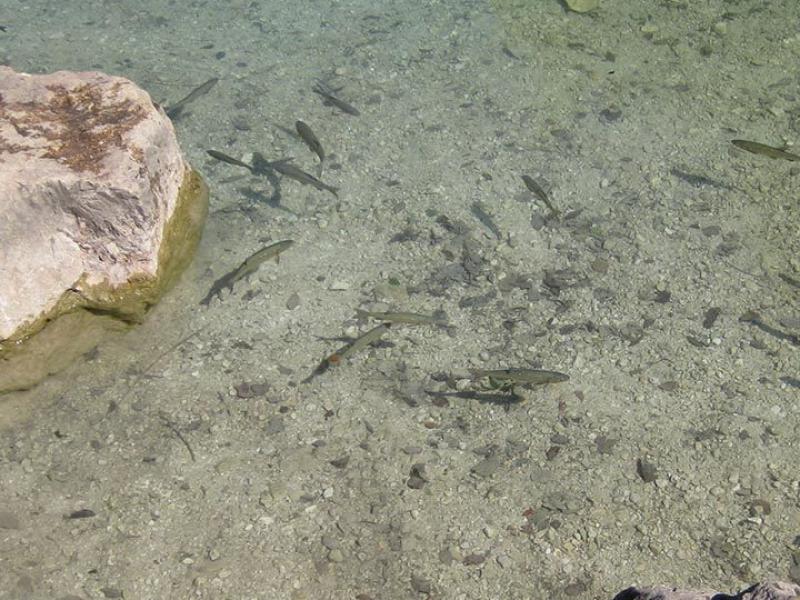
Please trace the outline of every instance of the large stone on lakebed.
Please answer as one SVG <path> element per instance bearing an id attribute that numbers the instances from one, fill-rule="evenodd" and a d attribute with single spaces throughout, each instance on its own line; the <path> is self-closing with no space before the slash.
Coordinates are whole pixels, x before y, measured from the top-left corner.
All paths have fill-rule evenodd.
<path id="1" fill-rule="evenodd" d="M 206 217 L 208 194 L 204 183 L 183 159 L 172 124 L 147 93 L 128 80 L 95 72 L 58 72 L 46 75 L 28 75 L 0 66 L 0 298 L 0 391 L 30 387 L 48 373 L 58 370 L 97 340 L 92 332 L 99 322 L 138 322 L 192 258 Z"/>

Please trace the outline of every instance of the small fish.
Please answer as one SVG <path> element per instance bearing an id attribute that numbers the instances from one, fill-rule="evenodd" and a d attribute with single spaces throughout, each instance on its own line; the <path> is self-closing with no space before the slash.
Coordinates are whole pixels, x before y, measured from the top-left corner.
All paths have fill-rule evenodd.
<path id="1" fill-rule="evenodd" d="M 552 216 L 556 218 L 560 217 L 560 211 L 554 207 L 548 195 L 542 187 L 533 179 L 527 175 L 522 175 L 522 179 L 528 190 L 534 194 L 541 202 L 543 202 L 550 211 Z"/>
<path id="2" fill-rule="evenodd" d="M 332 94 L 339 90 L 331 90 L 327 85 L 320 81 L 317 81 L 316 85 L 312 88 L 312 91 L 323 97 L 327 103 L 335 106 L 345 113 L 355 116 L 359 116 L 360 112 L 354 107 L 348 103 L 338 98 Z"/>
<path id="3" fill-rule="evenodd" d="M 503 53 L 509 57 L 515 60 L 519 60 L 519 57 L 514 54 L 507 46 L 503 45 L 501 49 L 502 49 Z"/>
<path id="4" fill-rule="evenodd" d="M 252 172 L 254 172 L 254 167 L 244 162 L 237 159 L 226 154 L 212 149 L 213 150 L 207 150 L 207 154 L 213 158 L 219 161 L 224 162 L 229 164 L 246 168 Z"/>
<path id="5" fill-rule="evenodd" d="M 167 116 L 176 121 L 180 117 L 183 110 L 187 105 L 206 94 L 215 86 L 219 79 L 215 77 L 210 79 L 190 92 L 188 95 L 173 105 L 167 108 L 166 111 Z"/>
<path id="6" fill-rule="evenodd" d="M 387 322 L 391 323 L 437 325 L 448 325 L 447 319 L 443 312 L 440 314 L 427 315 L 410 312 L 373 312 L 360 309 L 356 309 L 357 316 L 361 318 L 368 318 Z"/>
<path id="7" fill-rule="evenodd" d="M 569 375 L 555 371 L 521 368 L 511 368 L 507 369 L 486 370 L 480 369 L 469 369 L 474 379 L 487 378 L 491 381 L 499 382 L 502 384 L 540 385 L 545 384 L 563 382 L 569 380 Z"/>
<path id="8" fill-rule="evenodd" d="M 64 515 L 64 519 L 81 519 L 95 517 L 96 513 L 90 509 L 81 509 L 70 512 L 68 515 Z"/>
<path id="9" fill-rule="evenodd" d="M 213 297 L 219 295 L 222 290 L 226 288 L 232 292 L 234 284 L 249 275 L 257 271 L 262 263 L 272 258 L 278 258 L 280 254 L 295 243 L 291 240 L 284 240 L 272 244 L 261 249 L 250 256 L 236 269 L 226 274 L 215 282 L 206 296 L 199 304 L 208 306 Z"/>
<path id="10" fill-rule="evenodd" d="M 500 230 L 492 218 L 484 208 L 482 202 L 474 202 L 471 206 L 471 211 L 476 218 L 486 227 L 492 232 L 496 239 L 500 240 L 502 236 Z"/>
<path id="11" fill-rule="evenodd" d="M 302 121 L 298 120 L 295 124 L 296 129 L 298 134 L 311 150 L 319 157 L 320 163 L 324 163 L 325 154 L 324 150 L 319 140 L 309 126 Z"/>
<path id="12" fill-rule="evenodd" d="M 291 159 L 283 159 L 276 161 L 265 161 L 258 153 L 254 157 L 254 168 L 256 173 L 262 173 L 266 170 L 271 170 L 304 184 L 312 185 L 315 189 L 328 191 L 338 198 L 338 188 L 327 184 L 312 175 L 293 165 L 289 164 Z"/>
<path id="13" fill-rule="evenodd" d="M 390 328 L 391 323 L 383 323 L 369 330 L 348 344 L 326 357 L 318 366 L 302 383 L 310 382 L 314 377 L 323 373 L 332 367 L 340 365 L 344 359 L 348 358 L 372 344 L 380 340 Z"/>
<path id="14" fill-rule="evenodd" d="M 352 342 L 341 348 L 327 358 L 329 363 L 337 363 L 344 359 L 349 358 L 355 354 L 376 342 L 389 330 L 390 324 L 384 323 L 369 330 L 357 338 Z"/>
<path id="15" fill-rule="evenodd" d="M 739 139 L 735 139 L 730 142 L 737 147 L 751 153 L 763 155 L 773 159 L 781 159 L 791 161 L 800 161 L 800 155 L 794 154 L 781 149 L 770 146 L 757 142 Z"/>

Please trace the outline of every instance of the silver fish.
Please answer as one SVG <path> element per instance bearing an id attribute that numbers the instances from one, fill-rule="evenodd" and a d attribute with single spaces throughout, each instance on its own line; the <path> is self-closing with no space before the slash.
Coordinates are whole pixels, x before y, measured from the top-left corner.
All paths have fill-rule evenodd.
<path id="1" fill-rule="evenodd" d="M 782 149 L 770 146 L 757 142 L 747 140 L 735 139 L 730 142 L 739 148 L 751 153 L 763 155 L 773 159 L 781 159 L 791 161 L 800 161 L 800 155 L 795 154 Z"/>
<path id="2" fill-rule="evenodd" d="M 215 86 L 219 79 L 215 77 L 210 79 L 193 90 L 185 97 L 166 109 L 167 116 L 174 120 L 176 120 L 180 117 L 183 110 L 187 105 L 206 94 Z"/>
<path id="3" fill-rule="evenodd" d="M 307 378 L 303 380 L 303 383 L 308 383 L 315 377 L 327 371 L 329 368 L 341 365 L 343 360 L 348 358 L 372 344 L 380 340 L 390 328 L 391 323 L 383 323 L 369 330 L 348 344 L 334 352 L 325 358 Z"/>
<path id="4" fill-rule="evenodd" d="M 261 264 L 267 260 L 277 257 L 294 243 L 292 240 L 283 240 L 264 247 L 251 255 L 236 269 L 226 274 L 215 282 L 206 296 L 200 303 L 202 305 L 208 305 L 213 297 L 220 294 L 222 290 L 226 288 L 232 291 L 235 283 L 257 271 Z"/>

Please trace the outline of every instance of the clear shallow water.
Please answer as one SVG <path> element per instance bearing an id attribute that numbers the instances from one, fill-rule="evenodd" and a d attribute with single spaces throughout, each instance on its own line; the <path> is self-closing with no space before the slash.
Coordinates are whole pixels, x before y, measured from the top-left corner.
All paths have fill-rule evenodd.
<path id="1" fill-rule="evenodd" d="M 8 597 L 124 597 L 407 598 L 426 592 L 444 598 L 608 597 L 634 582 L 735 589 L 752 580 L 795 577 L 798 479 L 797 378 L 798 290 L 782 276 L 799 279 L 797 164 L 747 154 L 729 144 L 736 137 L 779 146 L 799 138 L 797 6 L 787 3 L 603 3 L 596 15 L 567 14 L 557 2 L 404 5 L 230 2 L 179 7 L 157 3 L 83 3 L 79 12 L 17 2 L 1 16 L 0 58 L 20 72 L 96 69 L 131 78 L 167 106 L 213 76 L 221 81 L 175 124 L 187 160 L 204 175 L 213 192 L 207 230 L 195 263 L 142 327 L 103 345 L 89 359 L 27 394 L 6 400 L 7 412 L 26 414 L 3 431 L 0 500 L 18 526 L 5 529 L 1 588 Z M 447 312 L 452 329 L 395 328 L 381 345 L 303 384 L 322 358 L 371 325 L 354 319 L 356 307 Z M 327 151 L 323 180 L 341 188 L 338 198 L 287 179 L 269 180 L 208 158 L 209 148 L 249 161 L 254 150 L 316 172 L 318 158 L 290 133 L 297 118 L 311 125 Z M 465 379 L 468 366 L 550 368 L 570 374 L 570 382 L 535 390 L 519 405 L 473 390 Z M 207 308 L 198 305 L 214 281 L 258 248 L 276 239 L 295 239 L 293 249 Z M 361 112 L 356 118 L 326 106 L 311 90 L 316 78 L 328 81 Z M 523 184 L 522 173 L 537 179 L 562 215 L 557 221 Z M 787 338 L 740 319 L 749 310 Z M 90 507 L 94 518 L 66 521 L 62 515 Z"/>

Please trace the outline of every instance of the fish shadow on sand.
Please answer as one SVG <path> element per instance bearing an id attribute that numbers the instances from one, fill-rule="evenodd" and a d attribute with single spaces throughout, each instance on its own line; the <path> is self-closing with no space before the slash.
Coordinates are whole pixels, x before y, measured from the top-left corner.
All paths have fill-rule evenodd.
<path id="1" fill-rule="evenodd" d="M 504 407 L 508 410 L 512 406 L 525 403 L 525 397 L 507 392 L 489 391 L 473 391 L 443 392 L 427 391 L 425 393 L 434 398 L 455 398 L 471 400 L 475 400 L 484 404 L 490 404 Z"/>
<path id="2" fill-rule="evenodd" d="M 282 199 L 280 184 L 276 181 L 270 181 L 272 188 L 272 193 L 268 195 L 262 190 L 251 187 L 243 187 L 236 189 L 245 199 L 254 204 L 264 204 L 270 208 L 277 209 L 287 212 L 298 217 L 298 214 L 281 203 Z"/>

